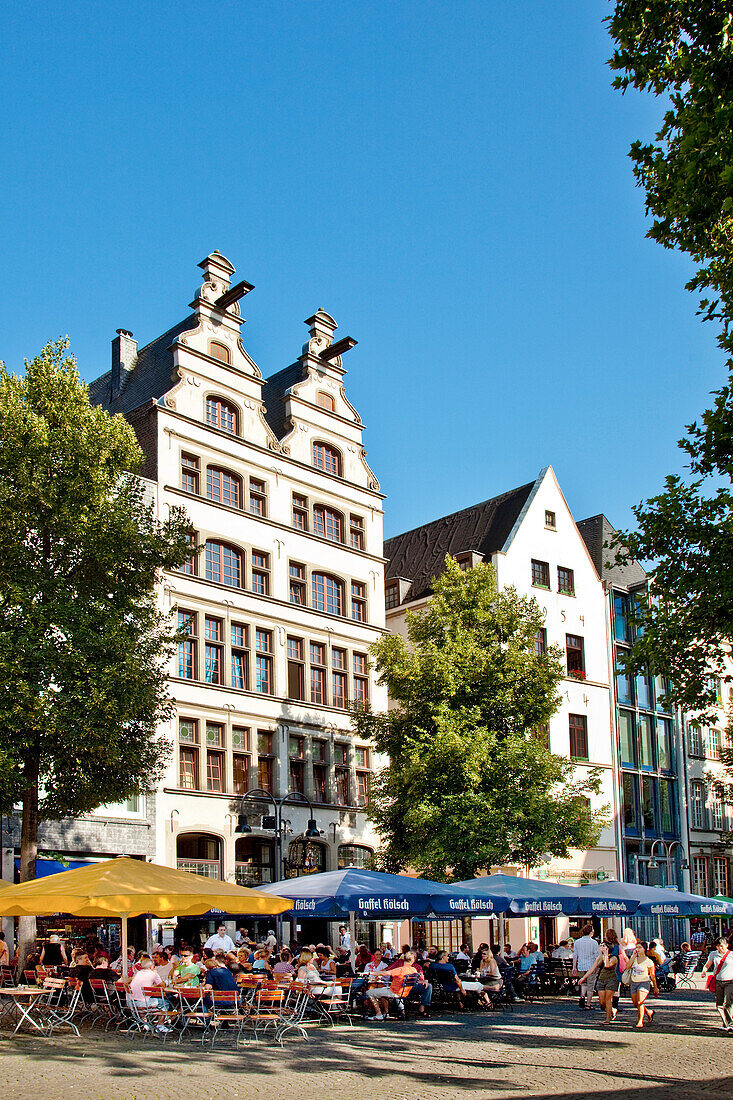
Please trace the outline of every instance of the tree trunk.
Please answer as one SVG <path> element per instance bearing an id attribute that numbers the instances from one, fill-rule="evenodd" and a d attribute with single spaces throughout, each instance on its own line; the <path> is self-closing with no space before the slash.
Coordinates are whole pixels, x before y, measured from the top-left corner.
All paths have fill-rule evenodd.
<path id="1" fill-rule="evenodd" d="M 23 802 L 20 865 L 20 882 L 36 879 L 36 863 L 38 844 L 39 814 L 39 767 L 37 759 L 27 759 L 24 768 L 25 784 L 23 794 Z M 20 916 L 18 920 L 18 974 L 21 979 L 27 956 L 34 950 L 36 934 L 36 918 L 32 916 Z"/>

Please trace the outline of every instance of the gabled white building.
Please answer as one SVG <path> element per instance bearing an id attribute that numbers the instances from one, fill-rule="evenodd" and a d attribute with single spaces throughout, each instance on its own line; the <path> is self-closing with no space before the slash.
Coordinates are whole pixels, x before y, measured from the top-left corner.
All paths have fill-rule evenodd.
<path id="1" fill-rule="evenodd" d="M 611 820 L 594 849 L 573 852 L 568 860 L 554 860 L 531 873 L 572 884 L 621 877 L 618 859 L 619 848 L 614 733 L 610 679 L 607 608 L 603 585 L 551 467 L 545 468 L 533 482 L 385 541 L 385 554 L 388 559 L 386 586 L 387 627 L 404 635 L 406 612 L 424 606 L 430 597 L 432 578 L 441 572 L 447 552 L 468 568 L 480 561 L 493 563 L 500 588 L 512 585 L 522 594 L 534 596 L 545 614 L 546 624 L 537 645 L 559 645 L 565 654 L 566 675 L 561 685 L 562 701 L 547 730 L 551 751 L 572 758 L 581 776 L 591 768 L 601 769 L 601 793 L 593 799 L 592 809 L 608 808 Z M 541 928 L 535 920 L 529 931 L 547 942 L 556 942 L 568 927 L 563 917 L 557 923 L 543 918 Z M 441 929 L 446 943 L 460 935 L 460 930 L 447 928 Z M 428 936 L 439 934 L 433 923 Z"/>
<path id="2" fill-rule="evenodd" d="M 320 308 L 307 322 L 309 336 L 294 364 L 266 379 L 243 346 L 240 301 L 252 287 L 243 281 L 232 287 L 233 266 L 216 251 L 199 264 L 204 272 L 188 317 L 139 351 L 131 333 L 120 329 L 113 345 L 112 370 L 91 385 L 91 398 L 112 412 L 122 412 L 137 432 L 161 518 L 173 507 L 184 507 L 191 521 L 191 542 L 204 547 L 178 572 L 165 574 L 162 587 L 163 606 L 174 610 L 184 635 L 169 673 L 177 714 L 165 731 L 173 750 L 165 777 L 155 796 L 157 861 L 248 885 L 274 880 L 283 871 L 326 870 L 367 860 L 377 842 L 362 810 L 373 765 L 371 746 L 354 741 L 348 708 L 351 701 L 368 700 L 383 710 L 387 701 L 368 668 L 368 647 L 384 628 L 382 494 L 364 455 L 362 421 L 344 392 L 342 357 L 356 342 L 347 337 L 334 344 L 335 321 Z M 275 807 L 265 798 L 240 803 L 241 795 L 259 787 L 279 798 L 294 790 L 314 805 L 290 801 L 282 807 L 282 865 L 274 831 Z M 312 815 L 323 836 L 305 838 Z M 241 832 L 243 811 L 251 832 Z"/>

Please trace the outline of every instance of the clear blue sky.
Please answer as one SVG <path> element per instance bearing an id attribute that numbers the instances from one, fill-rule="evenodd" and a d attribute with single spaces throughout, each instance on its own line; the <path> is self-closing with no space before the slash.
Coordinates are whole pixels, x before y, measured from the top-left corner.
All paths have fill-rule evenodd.
<path id="1" fill-rule="evenodd" d="M 441 2 L 190 2 L 46 3 L 6 5 L 0 27 L 2 111 L 0 357 L 16 370 L 49 339 L 68 333 L 84 379 L 106 371 L 115 328 L 129 327 L 144 344 L 184 316 L 198 279 L 197 261 L 216 247 L 257 287 L 244 303 L 246 346 L 267 375 L 294 360 L 306 335 L 302 320 L 322 305 L 360 345 L 346 357 L 348 393 L 366 422 L 369 459 L 387 494 L 386 534 L 392 534 L 523 483 L 552 463 L 577 519 L 603 510 L 618 526 L 630 522 L 629 505 L 659 490 L 664 475 L 682 462 L 674 442 L 723 378 L 722 358 L 683 286 L 690 269 L 685 259 L 646 240 L 643 194 L 635 188 L 627 152 L 631 140 L 651 136 L 663 105 L 645 97 L 611 91 L 606 0 Z"/>

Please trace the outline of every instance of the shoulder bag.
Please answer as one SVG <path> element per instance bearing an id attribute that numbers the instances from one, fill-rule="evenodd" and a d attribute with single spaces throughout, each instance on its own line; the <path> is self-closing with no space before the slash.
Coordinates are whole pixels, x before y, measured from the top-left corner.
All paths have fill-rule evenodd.
<path id="1" fill-rule="evenodd" d="M 728 949 L 721 959 L 713 974 L 708 976 L 706 983 L 706 989 L 714 993 L 716 990 L 716 979 L 730 951 Z"/>

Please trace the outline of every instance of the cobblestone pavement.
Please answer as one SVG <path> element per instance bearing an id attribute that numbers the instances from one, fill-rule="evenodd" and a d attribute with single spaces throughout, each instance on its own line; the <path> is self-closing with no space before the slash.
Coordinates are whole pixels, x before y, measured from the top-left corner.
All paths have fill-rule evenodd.
<path id="1" fill-rule="evenodd" d="M 357 1100 L 462 1100 L 562 1097 L 571 1100 L 608 1093 L 616 1100 L 733 1099 L 733 1034 L 722 1031 L 709 994 L 698 989 L 660 998 L 655 1023 L 643 1031 L 634 1031 L 629 999 L 624 999 L 618 1022 L 608 1029 L 600 1025 L 601 1014 L 580 1012 L 575 1001 L 564 999 L 519 1006 L 513 1014 L 468 1013 L 415 1021 L 310 1030 L 310 1042 L 290 1038 L 283 1050 L 265 1043 L 249 1044 L 238 1052 L 218 1049 L 211 1055 L 188 1043 L 182 1047 L 94 1033 L 45 1039 L 22 1035 L 11 1041 L 6 1030 L 0 1042 L 0 1096 L 5 1100 L 186 1100 L 244 1096 L 258 1100 Z"/>

